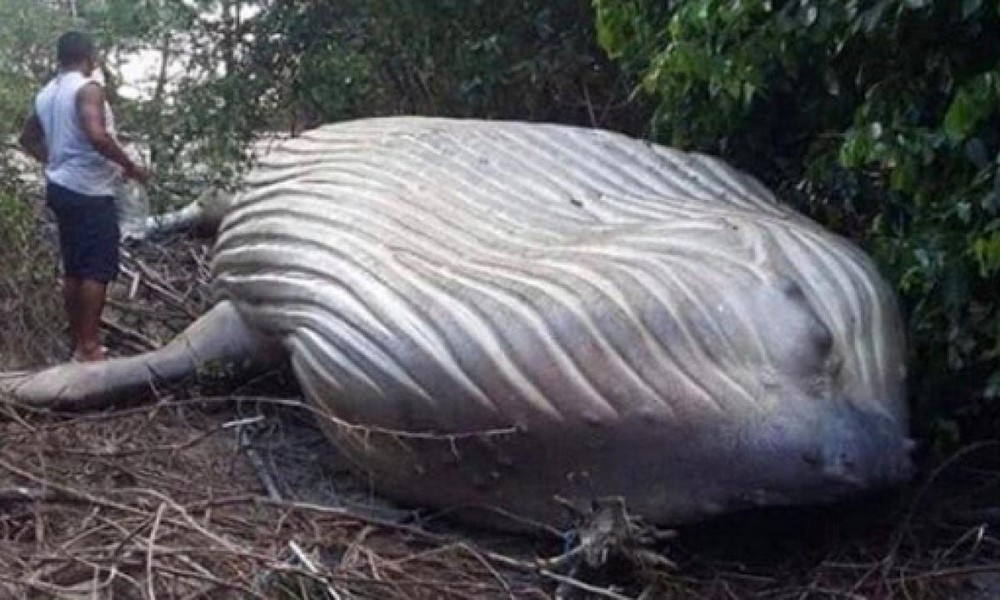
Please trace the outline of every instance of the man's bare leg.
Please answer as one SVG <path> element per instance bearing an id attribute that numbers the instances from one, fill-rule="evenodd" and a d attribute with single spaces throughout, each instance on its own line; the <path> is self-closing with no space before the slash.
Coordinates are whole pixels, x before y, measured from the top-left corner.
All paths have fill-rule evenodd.
<path id="1" fill-rule="evenodd" d="M 100 324 L 106 296 L 106 283 L 92 280 L 84 280 L 80 283 L 79 303 L 78 307 L 79 331 L 75 353 L 75 359 L 83 361 L 98 361 L 106 358 L 99 340 Z"/>
<path id="2" fill-rule="evenodd" d="M 71 349 L 75 352 L 81 337 L 79 313 L 80 315 L 80 295 L 81 281 L 77 278 L 68 276 L 63 278 L 63 291 L 64 309 L 67 316 L 70 332 Z"/>

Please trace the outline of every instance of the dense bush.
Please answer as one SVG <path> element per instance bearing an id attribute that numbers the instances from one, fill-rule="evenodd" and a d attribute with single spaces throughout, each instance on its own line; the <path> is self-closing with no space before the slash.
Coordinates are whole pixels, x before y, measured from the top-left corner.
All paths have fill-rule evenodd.
<path id="1" fill-rule="evenodd" d="M 758 175 L 813 216 L 864 244 L 899 290 L 909 320 L 911 384 L 921 427 L 933 429 L 937 441 L 953 440 L 962 423 L 968 436 L 997 434 L 995 418 L 1000 397 L 1000 85 L 1000 6 L 980 0 L 594 0 L 600 42 L 636 79 L 638 92 L 654 100 L 653 134 L 662 141 L 723 155 Z"/>
<path id="2" fill-rule="evenodd" d="M 41 363 L 67 350 L 63 345 L 61 296 L 57 285 L 58 265 L 53 241 L 44 237 L 52 231 L 40 228 L 31 205 L 0 185 L 0 262 L 3 266 L 0 270 L 0 371 L 22 368 Z"/>
<path id="3" fill-rule="evenodd" d="M 593 33 L 593 17 L 587 0 L 552 2 L 544 0 L 447 0 L 436 2 L 417 0 L 357 0 L 334 3 L 280 3 L 248 23 L 254 42 L 248 46 L 241 77 L 256 82 L 259 97 L 269 99 L 282 122 L 293 121 L 293 128 L 349 118 L 397 114 L 442 115 L 456 117 L 512 118 L 613 126 L 619 128 L 642 127 L 645 118 L 624 106 L 628 88 L 596 43 Z"/>
<path id="4" fill-rule="evenodd" d="M 38 194 L 31 184 L 35 169 L 30 162 L 14 154 L 11 149 L 38 82 L 49 74 L 51 66 L 51 45 L 68 21 L 55 18 L 47 19 L 40 17 L 37 4 L 32 0 L 3 0 L 0 4 L 0 371 L 35 364 L 56 352 L 62 332 L 57 331 L 61 310 L 56 278 L 56 263 L 53 244 L 44 239 L 45 232 L 37 226 L 38 204 L 31 201 Z"/>

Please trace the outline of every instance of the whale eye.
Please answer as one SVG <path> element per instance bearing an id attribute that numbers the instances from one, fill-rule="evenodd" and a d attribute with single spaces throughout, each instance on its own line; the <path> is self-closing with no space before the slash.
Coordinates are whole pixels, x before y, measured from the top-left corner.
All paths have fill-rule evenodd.
<path id="1" fill-rule="evenodd" d="M 813 327 L 810 333 L 814 344 L 821 354 L 825 355 L 830 353 L 833 347 L 834 340 L 832 332 L 826 325 L 817 320 L 817 327 Z"/>
<path id="2" fill-rule="evenodd" d="M 787 276 L 779 276 L 778 289 L 786 296 L 797 299 L 806 297 L 799 283 L 793 279 Z"/>

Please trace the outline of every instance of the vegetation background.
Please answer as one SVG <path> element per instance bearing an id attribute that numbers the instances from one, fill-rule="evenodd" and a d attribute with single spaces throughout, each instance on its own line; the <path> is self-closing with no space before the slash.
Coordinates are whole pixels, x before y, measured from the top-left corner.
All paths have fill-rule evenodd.
<path id="1" fill-rule="evenodd" d="M 7 332 L 0 341 L 1 367 L 41 360 L 53 342 L 36 332 L 49 331 L 55 302 L 52 244 L 39 224 L 38 192 L 31 168 L 13 150 L 14 138 L 34 93 L 53 73 L 52 47 L 57 36 L 70 26 L 92 31 L 102 47 L 104 77 L 117 109 L 122 135 L 146 146 L 158 180 L 154 199 L 161 208 L 188 200 L 210 185 L 235 185 L 253 158 L 253 140 L 264 133 L 295 133 L 323 122 L 378 115 L 415 114 L 550 121 L 607 128 L 721 156 L 761 178 L 786 201 L 868 249 L 900 294 L 909 329 L 911 394 L 918 432 L 926 448 L 939 449 L 998 435 L 1000 396 L 1000 3 L 992 0 L 443 0 L 248 1 L 211 0 L 0 0 L 0 284 L 0 301 Z M 122 76 L 137 59 L 156 66 L 138 93 Z"/>

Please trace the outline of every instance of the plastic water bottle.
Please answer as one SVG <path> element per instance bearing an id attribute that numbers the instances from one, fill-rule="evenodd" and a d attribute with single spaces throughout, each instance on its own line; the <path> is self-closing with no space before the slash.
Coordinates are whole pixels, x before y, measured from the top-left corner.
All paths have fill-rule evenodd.
<path id="1" fill-rule="evenodd" d="M 132 180 L 126 180 L 119 184 L 116 195 L 116 201 L 118 212 L 122 240 L 132 239 L 141 240 L 145 238 L 147 231 L 146 223 L 151 211 L 148 193 L 144 186 Z"/>

